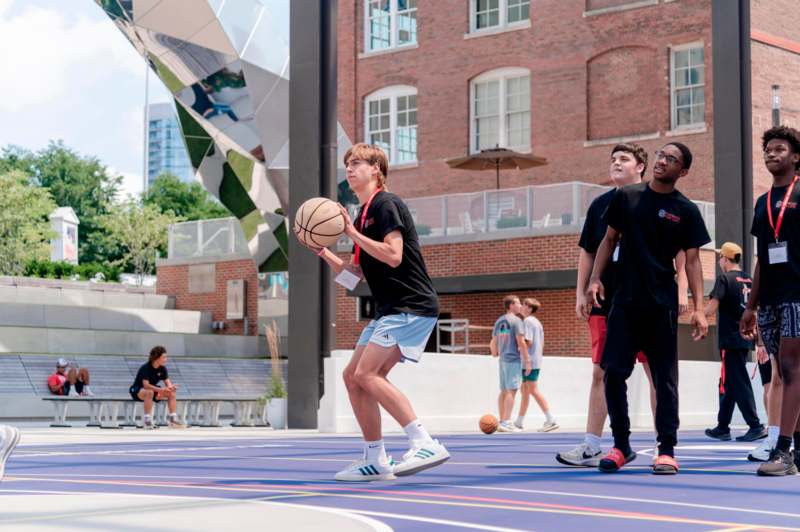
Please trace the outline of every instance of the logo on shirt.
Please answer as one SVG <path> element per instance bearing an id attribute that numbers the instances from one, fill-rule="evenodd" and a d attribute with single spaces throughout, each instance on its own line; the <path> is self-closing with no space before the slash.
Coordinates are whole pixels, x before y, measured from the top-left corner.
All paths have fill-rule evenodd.
<path id="1" fill-rule="evenodd" d="M 679 216 L 668 212 L 663 209 L 659 209 L 658 216 L 665 219 L 675 223 L 679 223 L 681 219 Z"/>
<path id="2" fill-rule="evenodd" d="M 786 207 L 788 209 L 794 209 L 797 207 L 798 203 L 796 202 L 787 202 Z M 778 200 L 777 202 L 776 200 L 775 207 L 776 209 L 780 209 L 782 205 L 782 200 Z"/>
<path id="3" fill-rule="evenodd" d="M 369 218 L 365 220 L 364 225 L 362 229 L 365 229 L 374 224 L 375 222 L 374 218 Z"/>

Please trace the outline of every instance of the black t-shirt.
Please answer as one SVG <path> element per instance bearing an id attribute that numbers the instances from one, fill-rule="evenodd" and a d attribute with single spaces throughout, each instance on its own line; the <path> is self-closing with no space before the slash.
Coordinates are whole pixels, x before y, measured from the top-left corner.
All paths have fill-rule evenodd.
<path id="1" fill-rule="evenodd" d="M 760 272 L 759 287 L 759 303 L 772 305 L 784 302 L 793 302 L 800 301 L 800 207 L 800 183 L 796 183 L 788 202 L 780 230 L 779 239 L 788 244 L 788 262 L 780 264 L 770 264 L 768 250 L 769 245 L 775 243 L 774 231 L 769 222 L 767 210 L 767 194 L 760 195 L 755 206 L 751 234 L 757 238 L 757 252 Z M 772 189 L 772 214 L 774 223 L 777 224 L 781 205 L 788 187 L 777 187 Z"/>
<path id="2" fill-rule="evenodd" d="M 425 266 L 412 216 L 406 205 L 397 195 L 380 190 L 374 197 L 369 207 L 363 228 L 360 227 L 363 205 L 354 222 L 359 231 L 370 239 L 381 242 L 391 231 L 400 230 L 403 238 L 403 256 L 401 264 L 395 268 L 369 255 L 365 250 L 361 250 L 359 260 L 365 279 L 376 302 L 376 318 L 392 314 L 407 313 L 419 316 L 438 317 L 438 298 Z"/>
<path id="3" fill-rule="evenodd" d="M 620 261 L 617 273 L 617 290 L 613 303 L 644 307 L 655 305 L 677 310 L 678 305 L 678 294 L 673 260 L 679 251 L 700 247 L 711 241 L 697 206 L 677 190 L 664 194 L 653 191 L 646 182 L 620 188 L 614 194 L 605 214 L 606 223 L 622 234 L 620 249 Z"/>
<path id="4" fill-rule="evenodd" d="M 603 217 L 616 189 L 612 189 L 593 200 L 588 209 L 578 245 L 588 253 L 595 255 L 607 231 L 607 224 Z M 591 315 L 608 316 L 616 287 L 616 272 L 618 268 L 618 261 L 613 260 L 618 253 L 614 252 L 601 278 L 605 291 L 605 299 L 601 301 L 601 307 L 592 306 Z"/>
<path id="5" fill-rule="evenodd" d="M 168 372 L 166 366 L 161 366 L 158 368 L 153 367 L 149 362 L 141 366 L 137 373 L 133 386 L 134 388 L 138 389 L 143 387 L 143 380 L 147 380 L 151 385 L 156 386 L 161 381 L 168 379 Z"/>
<path id="6" fill-rule="evenodd" d="M 720 349 L 753 349 L 753 342 L 743 339 L 739 332 L 739 321 L 744 310 L 752 285 L 752 280 L 749 274 L 738 270 L 721 273 L 717 278 L 709 297 L 717 300 L 719 304 L 717 328 L 718 332 L 718 344 Z"/>

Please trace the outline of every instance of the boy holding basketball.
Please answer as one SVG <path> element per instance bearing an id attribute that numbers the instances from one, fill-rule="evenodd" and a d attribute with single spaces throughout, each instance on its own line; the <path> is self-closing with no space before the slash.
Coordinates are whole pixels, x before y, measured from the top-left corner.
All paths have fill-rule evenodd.
<path id="1" fill-rule="evenodd" d="M 397 196 L 387 191 L 385 183 L 388 170 L 388 157 L 377 145 L 355 144 L 345 153 L 344 160 L 348 184 L 358 198 L 361 206 L 354 222 L 342 206 L 341 210 L 345 223 L 345 234 L 354 241 L 352 260 L 348 265 L 326 247 L 315 251 L 339 275 L 345 270 L 351 274 L 365 279 L 376 302 L 376 318 L 367 325 L 358 341 L 352 358 L 343 375 L 353 409 L 365 441 L 364 456 L 336 474 L 335 479 L 343 481 L 391 480 L 398 476 L 410 475 L 445 462 L 450 457 L 445 447 L 431 437 L 418 419 L 407 397 L 387 379 L 387 375 L 398 362 L 418 362 L 438 318 L 438 299 L 424 262 L 412 216 L 404 202 Z M 379 404 L 405 429 L 411 447 L 400 463 L 394 464 L 386 455 L 382 435 Z"/>

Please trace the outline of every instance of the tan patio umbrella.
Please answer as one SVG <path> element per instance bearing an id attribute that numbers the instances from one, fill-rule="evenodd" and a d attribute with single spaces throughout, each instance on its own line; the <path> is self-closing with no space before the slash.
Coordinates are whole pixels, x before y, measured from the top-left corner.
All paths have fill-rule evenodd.
<path id="1" fill-rule="evenodd" d="M 499 190 L 500 180 L 500 169 L 527 169 L 548 164 L 546 158 L 518 152 L 504 148 L 496 147 L 491 149 L 484 149 L 477 153 L 461 157 L 449 159 L 445 161 L 451 168 L 470 170 L 480 170 L 495 169 L 496 173 L 496 186 Z"/>

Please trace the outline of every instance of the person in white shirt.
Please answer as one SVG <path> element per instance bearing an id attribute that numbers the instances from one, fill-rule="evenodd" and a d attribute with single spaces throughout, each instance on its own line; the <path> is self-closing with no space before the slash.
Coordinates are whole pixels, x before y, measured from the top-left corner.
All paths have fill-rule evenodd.
<path id="1" fill-rule="evenodd" d="M 550 412 L 548 403 L 538 387 L 538 381 L 543 357 L 544 333 L 542 324 L 534 315 L 541 306 L 538 300 L 531 298 L 525 298 L 522 303 L 521 312 L 524 319 L 524 339 L 529 352 L 532 368 L 527 375 L 523 370 L 521 390 L 521 401 L 519 414 L 514 424 L 519 429 L 524 429 L 524 420 L 530 401 L 532 396 L 545 415 L 545 423 L 538 431 L 543 432 L 549 432 L 560 428 Z"/>

